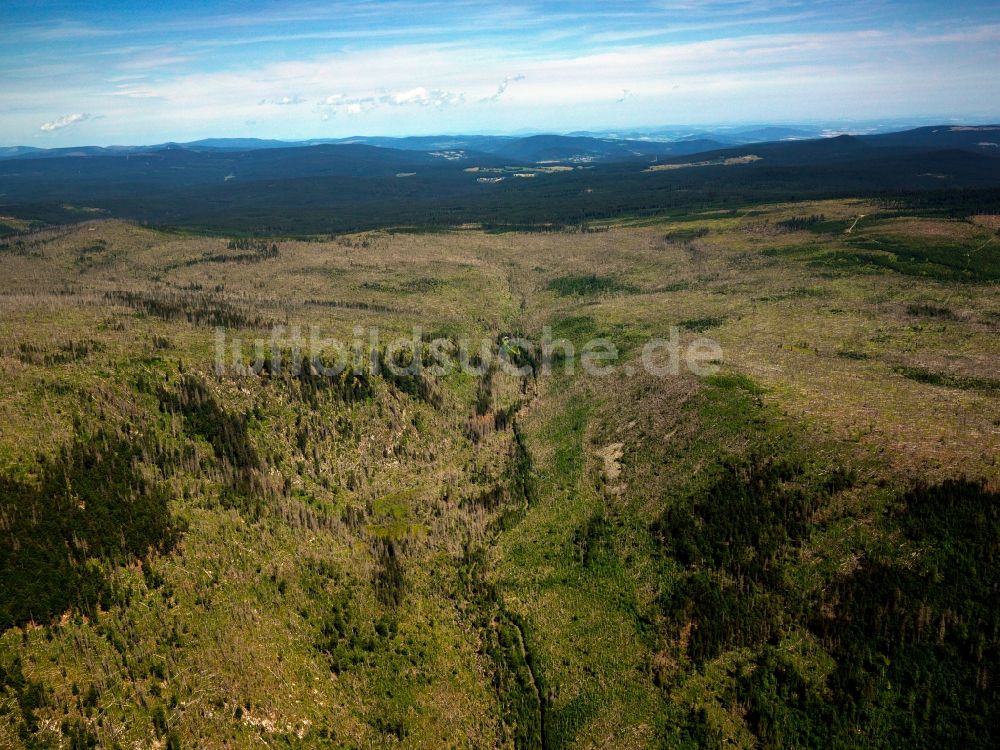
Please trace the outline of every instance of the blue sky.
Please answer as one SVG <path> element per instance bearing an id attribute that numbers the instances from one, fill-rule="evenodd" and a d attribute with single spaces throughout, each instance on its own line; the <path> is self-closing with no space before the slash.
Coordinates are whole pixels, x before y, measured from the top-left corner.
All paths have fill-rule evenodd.
<path id="1" fill-rule="evenodd" d="M 922 116 L 981 121 L 1000 119 L 1000 6 L 995 2 L 872 1 L 811 3 L 794 0 L 667 0 L 618 3 L 493 3 L 473 1 L 395 0 L 388 2 L 28 2 L 4 0 L 0 8 L 0 144 L 41 146 L 157 142 L 212 137 L 308 138 L 371 134 L 602 130 L 674 125 L 861 120 Z"/>

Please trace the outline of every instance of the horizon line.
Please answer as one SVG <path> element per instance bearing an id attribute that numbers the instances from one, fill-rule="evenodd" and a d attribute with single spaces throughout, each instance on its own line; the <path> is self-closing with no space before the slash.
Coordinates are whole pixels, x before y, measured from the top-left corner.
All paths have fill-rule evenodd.
<path id="1" fill-rule="evenodd" d="M 692 136 L 721 134 L 734 129 L 824 127 L 821 132 L 800 138 L 804 140 L 819 139 L 844 135 L 866 135 L 910 130 L 928 127 L 1000 127 L 1000 113 L 993 119 L 980 120 L 953 116 L 917 115 L 872 119 L 846 118 L 836 120 L 812 119 L 769 121 L 748 120 L 713 123 L 645 125 L 621 127 L 604 127 L 580 128 L 569 130 L 524 129 L 500 131 L 449 131 L 417 132 L 400 135 L 391 135 L 379 133 L 356 133 L 345 136 L 307 136 L 295 138 L 284 138 L 249 135 L 206 136 L 187 140 L 168 140 L 144 143 L 110 143 L 86 142 L 65 146 L 36 146 L 22 143 L 0 144 L 0 149 L 27 149 L 39 151 L 70 150 L 80 148 L 143 148 L 174 145 L 183 146 L 206 141 L 246 141 L 297 144 L 314 142 L 318 145 L 335 145 L 354 139 L 375 138 L 397 140 L 413 138 L 447 138 L 470 137 L 520 138 L 548 135 L 564 137 L 614 138 L 611 134 L 622 133 L 620 140 L 638 140 L 646 133 L 646 141 L 669 143 L 678 141 L 666 137 L 665 130 L 689 131 Z M 857 127 L 868 126 L 868 132 L 848 132 L 850 125 Z"/>

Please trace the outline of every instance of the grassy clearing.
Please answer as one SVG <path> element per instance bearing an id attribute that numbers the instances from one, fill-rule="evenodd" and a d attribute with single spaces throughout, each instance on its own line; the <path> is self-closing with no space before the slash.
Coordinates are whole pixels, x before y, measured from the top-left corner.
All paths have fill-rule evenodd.
<path id="1" fill-rule="evenodd" d="M 972 377 L 937 372 L 923 368 L 917 367 L 900 366 L 895 370 L 901 375 L 917 382 L 953 388 L 968 390 L 977 390 L 991 393 L 1000 391 L 1000 379 Z"/>
<path id="2" fill-rule="evenodd" d="M 549 281 L 546 288 L 561 296 L 573 296 L 597 295 L 602 293 L 633 292 L 638 291 L 635 287 L 621 282 L 616 279 L 592 275 L 570 276 L 559 277 Z"/>
<path id="3" fill-rule="evenodd" d="M 587 392 L 578 391 L 552 400 L 532 415 L 526 441 L 535 461 L 538 501 L 515 526 L 499 536 L 493 577 L 507 607 L 523 621 L 526 641 L 536 667 L 535 677 L 543 687 L 544 747 L 597 746 L 612 740 L 630 748 L 652 744 L 661 700 L 645 668 L 650 652 L 640 607 L 640 595 L 613 540 L 618 531 L 631 523 L 612 509 L 596 484 L 588 424 Z"/>
<path id="4" fill-rule="evenodd" d="M 831 263 L 855 262 L 892 270 L 899 273 L 948 281 L 987 282 L 1000 279 L 1000 248 L 994 235 L 969 223 L 959 222 L 932 222 L 901 219 L 882 223 L 870 230 L 856 234 L 848 241 L 851 248 L 867 252 L 847 252 L 828 257 Z"/>

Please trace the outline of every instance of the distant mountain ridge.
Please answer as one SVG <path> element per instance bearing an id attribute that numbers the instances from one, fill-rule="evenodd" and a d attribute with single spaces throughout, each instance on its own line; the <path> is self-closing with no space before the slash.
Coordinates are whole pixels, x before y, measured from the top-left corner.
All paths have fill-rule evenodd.
<path id="1" fill-rule="evenodd" d="M 212 139 L 147 147 L 85 147 L 39 152 L 26 148 L 6 149 L 0 159 L 0 215 L 60 224 L 98 215 L 115 216 L 162 225 L 294 234 L 404 225 L 441 226 L 477 223 L 506 226 L 574 222 L 600 217 L 664 211 L 681 200 L 714 207 L 752 201 L 852 195 L 881 195 L 923 191 L 1000 189 L 1000 125 L 948 125 L 926 127 L 893 133 L 798 139 L 781 130 L 786 139 L 733 145 L 705 138 L 663 142 L 583 136 L 424 136 L 401 139 L 370 137 L 290 144 L 249 139 Z"/>
<path id="2" fill-rule="evenodd" d="M 399 138 L 358 136 L 340 139 L 317 139 L 290 142 L 273 140 L 239 138 L 231 139 L 219 138 L 180 143 L 171 142 L 146 146 L 88 146 L 46 149 L 16 146 L 0 149 L 0 160 L 96 156 L 114 156 L 156 153 L 169 150 L 183 150 L 195 152 L 227 152 L 301 148 L 308 148 L 323 145 L 365 145 L 404 151 L 431 152 L 454 151 L 492 154 L 517 161 L 539 162 L 548 160 L 605 161 L 625 161 L 649 157 L 684 154 L 726 146 L 728 142 L 704 138 L 669 142 L 542 134 L 524 137 L 492 136 L 420 136 Z"/>
<path id="3" fill-rule="evenodd" d="M 65 147 L 48 149 L 26 146 L 0 147 L 0 161 L 69 157 L 118 156 L 155 153 L 170 150 L 197 152 L 238 152 L 297 149 L 336 145 L 363 145 L 410 152 L 457 152 L 453 156 L 489 154 L 517 162 L 621 162 L 671 158 L 760 143 L 778 144 L 830 140 L 815 131 L 779 126 L 764 126 L 713 131 L 673 131 L 661 138 L 617 137 L 584 133 L 517 136 L 475 135 L 443 135 L 398 137 L 370 136 L 292 141 L 250 138 L 210 138 L 181 143 L 173 142 L 141 146 L 126 145 Z M 1000 125 L 935 125 L 895 132 L 850 136 L 870 145 L 923 148 L 954 148 L 977 151 L 1000 150 Z"/>

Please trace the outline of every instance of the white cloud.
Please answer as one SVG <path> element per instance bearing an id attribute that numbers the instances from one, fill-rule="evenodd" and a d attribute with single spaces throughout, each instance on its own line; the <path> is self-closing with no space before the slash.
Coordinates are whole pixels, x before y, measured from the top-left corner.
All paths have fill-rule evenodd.
<path id="1" fill-rule="evenodd" d="M 258 101 L 258 106 L 268 105 L 283 106 L 298 105 L 306 102 L 307 101 L 298 95 L 285 95 L 276 98 L 270 99 L 265 98 Z"/>
<path id="2" fill-rule="evenodd" d="M 357 97 L 350 97 L 338 93 L 321 98 L 317 103 L 319 111 L 322 111 L 322 120 L 328 120 L 331 115 L 341 112 L 351 115 L 356 115 L 375 108 L 379 103 L 379 99 L 373 96 Z"/>
<path id="3" fill-rule="evenodd" d="M 505 93 L 509 87 L 510 83 L 524 80 L 525 76 L 520 74 L 513 77 L 505 77 L 498 86 L 497 90 L 493 95 L 480 100 L 483 103 L 487 102 L 498 101 Z"/>
<path id="4" fill-rule="evenodd" d="M 62 116 L 50 121 L 42 123 L 39 129 L 44 132 L 51 132 L 58 131 L 84 121 L 91 119 L 92 115 L 85 113 L 74 113 Z"/>
<path id="5" fill-rule="evenodd" d="M 401 107 L 414 106 L 439 108 L 461 104 L 465 101 L 465 94 L 436 89 L 428 89 L 423 86 L 417 86 L 409 89 L 360 97 L 349 97 L 344 94 L 334 94 L 321 98 L 318 103 L 319 107 L 330 108 L 351 115 L 357 115 L 381 107 Z M 326 112 L 323 119 L 328 119 L 330 112 Z"/>
<path id="6" fill-rule="evenodd" d="M 51 116 L 51 104 L 58 101 L 63 112 L 101 111 L 108 119 L 86 131 L 105 142 L 150 142 L 240 133 L 246 120 L 257 120 L 260 133 L 287 138 L 367 132 L 386 134 L 534 129 L 564 130 L 663 122 L 672 124 L 828 118 L 833 122 L 872 114 L 955 113 L 983 112 L 1000 98 L 1000 81 L 994 73 L 1000 28 L 996 23 L 937 28 L 827 30 L 809 29 L 670 42 L 658 39 L 618 45 L 560 44 L 527 48 L 497 40 L 457 39 L 354 47 L 281 59 L 247 58 L 240 66 L 167 66 L 160 70 L 132 70 L 109 59 L 68 68 L 45 66 L 45 59 L 20 60 L 0 77 L 0 140 L 20 141 Z M 51 140 L 74 138 L 69 115 L 42 126 Z M 331 124 L 317 132 L 324 118 Z"/>
<path id="7" fill-rule="evenodd" d="M 442 107 L 461 103 L 464 99 L 464 94 L 458 94 L 438 89 L 428 90 L 422 85 L 408 90 L 399 92 L 386 96 L 380 97 L 379 102 L 390 103 L 397 106 L 413 105 Z"/>

